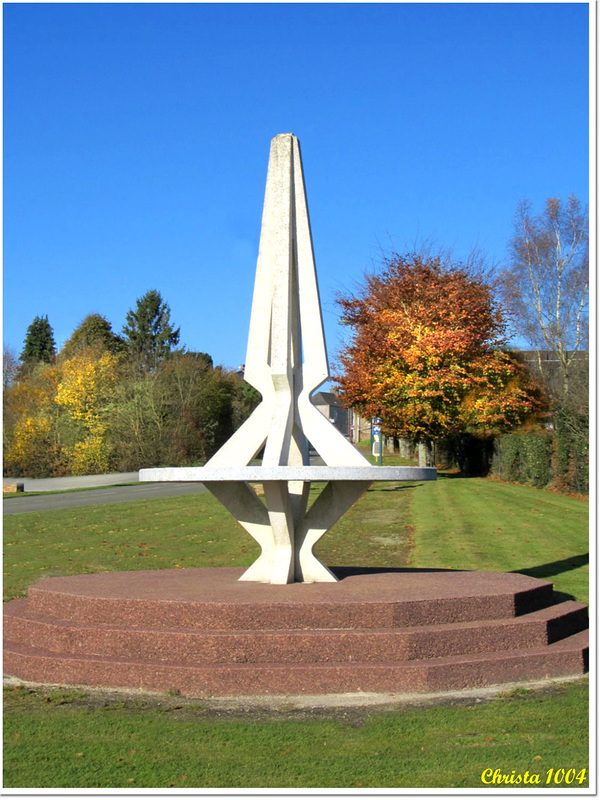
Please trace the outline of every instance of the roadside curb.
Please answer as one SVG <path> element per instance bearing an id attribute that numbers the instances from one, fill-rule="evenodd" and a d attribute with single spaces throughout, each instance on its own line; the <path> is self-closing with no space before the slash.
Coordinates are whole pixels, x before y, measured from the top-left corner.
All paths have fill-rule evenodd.
<path id="1" fill-rule="evenodd" d="M 214 697 L 210 696 L 183 696 L 166 693 L 124 688 L 98 688 L 76 684 L 47 684 L 22 680 L 5 674 L 2 681 L 5 687 L 21 687 L 46 691 L 77 691 L 97 700 L 118 702 L 127 699 L 145 699 L 156 705 L 173 705 L 179 708 L 201 704 L 210 710 L 229 712 L 266 712 L 291 713 L 299 711 L 349 709 L 367 709 L 390 711 L 413 707 L 422 707 L 461 703 L 470 704 L 490 701 L 501 695 L 517 692 L 538 692 L 551 691 L 559 686 L 588 680 L 588 676 L 577 675 L 524 682 L 507 683 L 482 688 L 425 694 L 413 693 L 375 693 L 363 692 L 306 696 L 300 695 L 254 695 Z"/>

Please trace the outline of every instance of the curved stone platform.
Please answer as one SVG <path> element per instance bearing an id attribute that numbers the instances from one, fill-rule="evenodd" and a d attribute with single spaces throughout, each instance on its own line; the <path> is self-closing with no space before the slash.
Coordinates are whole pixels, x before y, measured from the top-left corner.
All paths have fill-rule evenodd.
<path id="1" fill-rule="evenodd" d="M 365 465 L 333 466 L 289 466 L 285 465 L 268 467 L 263 466 L 191 467 L 146 468 L 139 471 L 139 481 L 144 482 L 191 482 L 195 481 L 204 482 L 239 481 L 261 483 L 275 481 L 325 482 L 332 481 L 389 481 L 436 480 L 438 470 L 433 467 L 403 466 L 372 466 L 366 461 Z"/>
<path id="2" fill-rule="evenodd" d="M 4 615 L 4 672 L 20 679 L 44 683 L 77 684 L 162 691 L 176 689 L 187 695 L 315 694 L 350 692 L 427 692 L 455 690 L 584 673 L 587 667 L 587 608 L 575 602 L 556 602 L 551 583 L 512 573 L 480 573 L 443 570 L 378 570 L 336 569 L 337 583 L 273 585 L 239 582 L 240 568 L 216 568 L 108 573 L 44 579 L 30 588 L 28 598 L 8 602 Z"/>

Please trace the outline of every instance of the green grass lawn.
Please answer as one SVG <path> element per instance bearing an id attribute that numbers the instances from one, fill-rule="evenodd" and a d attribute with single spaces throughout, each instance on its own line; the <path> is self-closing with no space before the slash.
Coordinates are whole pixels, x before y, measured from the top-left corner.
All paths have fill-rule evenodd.
<path id="1" fill-rule="evenodd" d="M 201 702 L 165 698 L 160 704 L 145 697 L 97 700 L 93 694 L 10 688 L 5 689 L 4 787 L 105 788 L 177 787 L 182 788 L 386 788 L 483 787 L 480 773 L 489 768 L 517 774 L 539 774 L 543 784 L 549 769 L 587 769 L 587 683 L 586 678 L 543 691 L 519 691 L 488 701 L 386 711 L 369 710 L 347 717 L 340 711 L 300 719 L 292 713 L 219 718 Z M 441 475 L 437 483 L 375 485 L 317 546 L 318 556 L 329 565 L 404 566 L 516 571 L 551 580 L 559 592 L 587 602 L 587 502 L 526 487 L 484 479 L 465 479 Z M 28 586 L 43 576 L 114 570 L 249 565 L 258 554 L 258 547 L 209 494 L 12 516 L 4 518 L 5 600 L 25 594 Z"/>
<path id="2" fill-rule="evenodd" d="M 120 570 L 180 568 L 204 566 L 249 566 L 259 553 L 258 545 L 210 494 L 201 494 L 170 498 L 11 515 L 4 518 L 4 600 L 24 595 L 29 585 L 43 577 Z"/>
<path id="3" fill-rule="evenodd" d="M 587 769 L 585 721 L 587 714 L 587 687 L 582 681 L 569 686 L 560 686 L 545 694 L 517 692 L 479 704 L 413 708 L 391 712 L 372 712 L 348 719 L 278 719 L 275 711 L 266 719 L 213 719 L 201 701 L 186 706 L 169 699 L 159 708 L 143 697 L 124 701 L 106 700 L 93 706 L 74 693 L 40 692 L 18 689 L 5 689 L 4 787 L 137 788 L 143 787 L 344 788 L 484 787 L 480 776 L 485 769 L 536 773 L 545 782 L 548 769 Z"/>
<path id="4" fill-rule="evenodd" d="M 415 532 L 411 561 L 411 566 L 476 570 L 515 571 L 553 582 L 556 590 L 587 604 L 589 572 L 588 505 L 585 501 L 529 487 L 480 478 L 463 479 L 443 472 L 435 483 L 421 485 L 413 492 L 410 516 Z"/>

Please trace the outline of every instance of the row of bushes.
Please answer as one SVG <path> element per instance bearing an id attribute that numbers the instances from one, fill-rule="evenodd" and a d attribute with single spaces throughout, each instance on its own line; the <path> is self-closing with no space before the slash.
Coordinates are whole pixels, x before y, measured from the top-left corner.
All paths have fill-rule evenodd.
<path id="1" fill-rule="evenodd" d="M 571 417 L 559 414 L 554 417 L 554 430 L 507 434 L 493 438 L 483 439 L 465 434 L 457 435 L 435 444 L 434 457 L 437 466 L 458 469 L 463 475 L 474 476 L 494 475 L 503 480 L 541 487 L 549 487 L 568 493 L 587 494 L 589 490 L 589 449 L 586 422 L 579 419 L 579 425 L 574 425 Z"/>
<path id="2" fill-rule="evenodd" d="M 546 487 L 552 482 L 556 460 L 554 454 L 556 443 L 556 436 L 549 432 L 539 432 L 524 434 L 508 434 L 498 438 L 495 443 L 491 469 L 492 473 L 504 480 L 522 483 L 539 487 Z"/>
<path id="3" fill-rule="evenodd" d="M 491 473 L 504 480 L 518 482 L 540 487 L 549 487 L 569 493 L 589 494 L 589 464 L 587 439 L 584 443 L 569 431 L 557 426 L 554 431 L 545 433 L 511 434 L 501 437 L 495 442 Z"/>

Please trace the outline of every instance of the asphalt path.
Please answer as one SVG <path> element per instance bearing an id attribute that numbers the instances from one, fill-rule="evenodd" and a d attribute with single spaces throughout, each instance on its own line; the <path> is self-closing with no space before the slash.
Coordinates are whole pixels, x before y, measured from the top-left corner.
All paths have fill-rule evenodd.
<path id="1" fill-rule="evenodd" d="M 43 478 L 34 478 L 24 477 L 20 478 L 10 477 L 3 478 L 3 484 L 24 484 L 24 492 L 45 492 L 81 488 L 97 488 L 103 486 L 118 486 L 126 484 L 137 484 L 139 480 L 139 471 L 125 472 L 96 475 L 70 476 Z"/>
<path id="2" fill-rule="evenodd" d="M 138 483 L 139 472 L 127 472 L 102 475 L 74 476 L 36 479 L 7 477 L 3 479 L 4 484 L 24 483 L 24 495 L 3 497 L 3 515 L 49 511 L 57 509 L 79 508 L 87 506 L 131 502 L 160 498 L 204 493 L 208 490 L 200 482 L 148 482 Z M 312 454 L 310 460 L 311 465 L 320 465 L 324 463 L 318 455 Z M 28 496 L 28 492 L 45 492 L 57 491 L 60 493 Z M 65 491 L 70 489 L 79 489 L 82 491 Z"/>
<path id="3" fill-rule="evenodd" d="M 184 483 L 143 483 L 138 485 L 88 489 L 84 491 L 66 492 L 55 494 L 29 496 L 25 495 L 3 499 L 3 515 L 12 514 L 39 512 L 57 509 L 79 508 L 87 506 L 119 503 L 134 502 L 159 498 L 203 493 L 207 491 L 202 483 Z"/>

